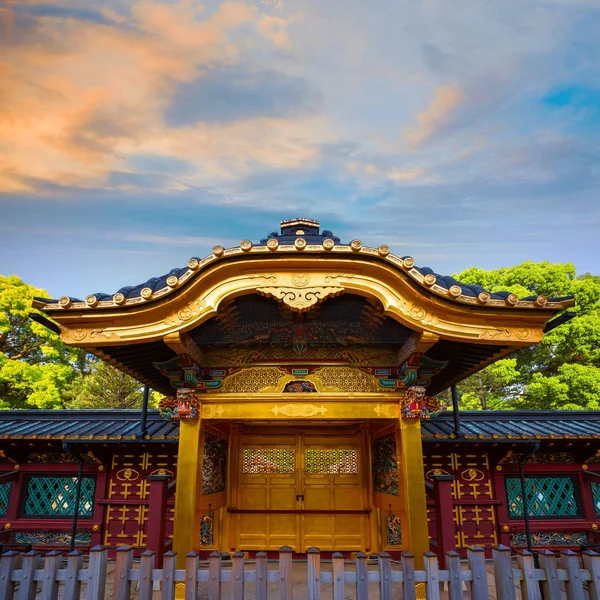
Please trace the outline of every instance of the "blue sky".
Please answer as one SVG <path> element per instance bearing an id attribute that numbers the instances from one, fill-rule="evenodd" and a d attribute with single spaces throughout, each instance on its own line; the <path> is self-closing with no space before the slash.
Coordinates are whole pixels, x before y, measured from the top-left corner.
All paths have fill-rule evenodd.
<path id="1" fill-rule="evenodd" d="M 0 2 L 0 274 L 16 274 L 55 296 L 110 292 L 185 264 L 190 256 L 205 256 L 216 242 L 231 247 L 245 237 L 257 241 L 283 219 L 300 215 L 315 218 L 345 240 L 357 238 L 370 245 L 389 244 L 393 251 L 441 273 L 455 273 L 472 266 L 495 268 L 527 260 L 575 263 L 579 271 L 600 274 L 600 7 L 596 0 L 390 1 L 272 0 L 199 3 L 193 0 L 72 1 L 46 2 Z"/>

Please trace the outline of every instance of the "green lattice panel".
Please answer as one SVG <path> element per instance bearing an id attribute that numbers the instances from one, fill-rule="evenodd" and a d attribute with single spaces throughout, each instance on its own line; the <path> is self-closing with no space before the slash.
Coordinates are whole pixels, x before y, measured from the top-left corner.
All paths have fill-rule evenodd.
<path id="1" fill-rule="evenodd" d="M 24 510 L 25 516 L 73 516 L 75 509 L 77 477 L 55 477 L 37 476 L 31 478 L 28 483 L 26 500 Z M 92 516 L 95 490 L 95 478 L 85 477 L 82 480 L 79 512 L 79 516 Z"/>
<path id="2" fill-rule="evenodd" d="M 525 490 L 527 497 L 529 516 L 534 517 L 555 517 L 578 516 L 578 508 L 575 496 L 575 487 L 572 479 L 568 477 L 534 477 L 525 479 Z M 523 517 L 524 513 L 520 479 L 516 477 L 507 477 L 506 484 L 510 517 L 514 518 Z"/>
<path id="3" fill-rule="evenodd" d="M 0 516 L 5 516 L 7 512 L 9 500 L 10 493 L 12 482 L 8 482 L 0 484 Z"/>
<path id="4" fill-rule="evenodd" d="M 595 511 L 596 515 L 600 517 L 600 483 L 592 482 L 591 485 L 592 492 Z"/>

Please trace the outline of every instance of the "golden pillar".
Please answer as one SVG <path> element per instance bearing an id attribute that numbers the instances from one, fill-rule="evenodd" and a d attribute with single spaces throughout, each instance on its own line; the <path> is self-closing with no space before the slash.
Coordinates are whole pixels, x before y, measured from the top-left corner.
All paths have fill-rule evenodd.
<path id="1" fill-rule="evenodd" d="M 400 440 L 402 453 L 401 464 L 405 503 L 405 509 L 402 532 L 403 538 L 403 547 L 414 555 L 416 569 L 424 569 L 423 554 L 429 550 L 429 541 L 423 457 L 421 431 L 421 423 L 419 419 L 400 420 Z"/>

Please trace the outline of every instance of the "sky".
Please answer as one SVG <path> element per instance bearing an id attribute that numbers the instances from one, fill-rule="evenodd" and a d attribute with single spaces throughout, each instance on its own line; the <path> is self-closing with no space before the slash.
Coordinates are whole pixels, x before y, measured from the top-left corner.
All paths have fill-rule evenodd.
<path id="1" fill-rule="evenodd" d="M 496 268 L 528 261 L 574 262 L 579 272 L 600 273 L 600 0 L 269 0 L 220 2 L 187 0 L 0 1 L 0 274 L 16 274 L 54 297 L 109 293 L 184 265 L 190 256 L 206 256 L 214 245 L 235 246 L 244 238 L 257 242 L 287 217 L 312 217 L 347 242 L 357 237 L 366 245 L 388 244 L 395 254 L 413 256 L 417 264 L 448 275 L 470 267 Z"/>

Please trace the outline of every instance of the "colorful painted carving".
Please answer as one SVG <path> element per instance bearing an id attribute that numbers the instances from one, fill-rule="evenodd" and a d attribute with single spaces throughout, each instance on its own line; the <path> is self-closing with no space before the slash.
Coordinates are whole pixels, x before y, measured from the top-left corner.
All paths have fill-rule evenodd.
<path id="1" fill-rule="evenodd" d="M 390 511 L 387 514 L 387 542 L 389 546 L 402 546 L 402 527 L 400 518 L 395 515 Z"/>
<path id="2" fill-rule="evenodd" d="M 212 546 L 214 539 L 214 513 L 210 512 L 202 517 L 200 525 L 200 546 Z"/>
<path id="3" fill-rule="evenodd" d="M 207 495 L 217 493 L 226 489 L 227 457 L 227 441 L 208 432 L 205 437 L 203 466 L 202 475 L 202 494 Z"/>
<path id="4" fill-rule="evenodd" d="M 199 415 L 200 400 L 196 394 L 198 390 L 187 388 L 181 388 L 177 390 L 177 397 L 165 397 L 159 403 L 158 409 L 162 418 L 169 421 L 178 421 L 184 419 L 197 419 Z"/>
<path id="5" fill-rule="evenodd" d="M 442 411 L 439 401 L 435 398 L 426 396 L 426 388 L 422 386 L 413 386 L 408 388 L 404 397 L 401 403 L 402 411 L 402 418 L 406 420 L 409 419 L 428 419 Z"/>
<path id="6" fill-rule="evenodd" d="M 374 441 L 373 446 L 373 487 L 374 491 L 395 496 L 399 496 L 399 489 L 398 468 L 395 437 L 393 433 L 382 437 Z"/>
<path id="7" fill-rule="evenodd" d="M 286 384 L 282 392 L 297 393 L 311 393 L 318 392 L 313 382 L 302 380 L 298 380 L 294 381 L 291 381 Z"/>
<path id="8" fill-rule="evenodd" d="M 524 464 L 551 464 L 574 463 L 574 457 L 572 453 L 566 452 L 556 452 L 554 453 L 536 453 L 528 457 Z M 523 454 L 521 453 L 512 453 L 504 462 L 504 464 L 518 464 Z"/>
<path id="9" fill-rule="evenodd" d="M 39 532 L 16 532 L 14 538 L 15 544 L 48 545 L 69 545 L 71 541 L 71 533 L 66 531 L 41 531 Z M 91 542 L 91 532 L 87 530 L 76 532 L 75 541 L 75 545 L 89 545 Z"/>
<path id="10" fill-rule="evenodd" d="M 560 531 L 558 532 L 539 532 L 531 533 L 531 542 L 533 546 L 578 546 L 587 544 L 587 532 L 566 532 Z M 511 546 L 523 547 L 527 547 L 527 538 L 526 533 L 522 532 L 511 533 Z"/>

